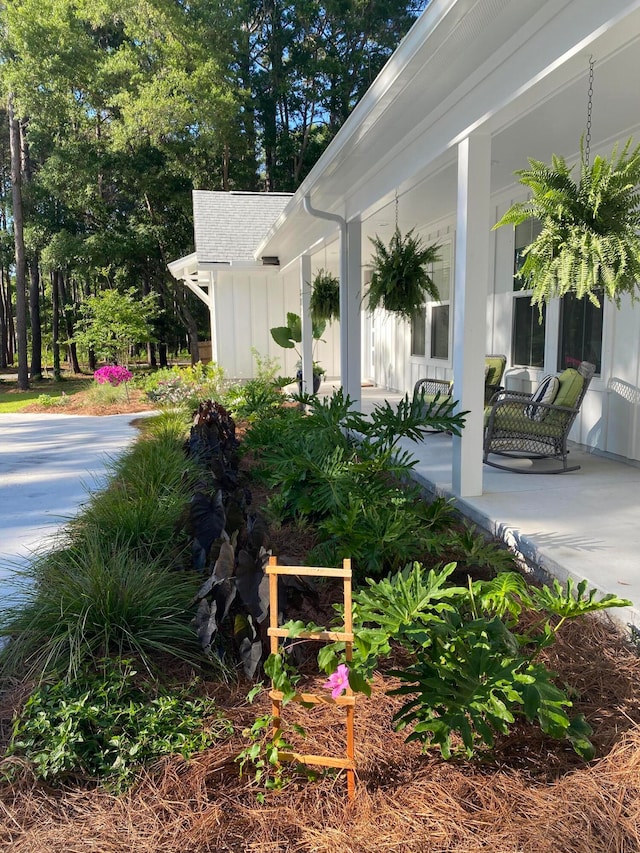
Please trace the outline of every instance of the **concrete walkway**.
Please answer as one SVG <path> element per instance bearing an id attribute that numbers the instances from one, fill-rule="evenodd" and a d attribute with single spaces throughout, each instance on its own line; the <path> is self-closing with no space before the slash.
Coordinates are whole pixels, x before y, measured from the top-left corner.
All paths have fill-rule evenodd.
<path id="1" fill-rule="evenodd" d="M 481 528 L 505 541 L 523 555 L 529 564 L 565 582 L 569 576 L 578 582 L 586 578 L 590 588 L 632 600 L 633 608 L 607 611 L 616 621 L 640 626 L 640 467 L 603 457 L 573 445 L 570 452 L 571 464 L 579 464 L 581 470 L 564 474 L 529 475 L 504 471 L 485 465 L 483 472 L 483 492 L 481 496 L 455 500 L 457 509 Z M 403 441 L 403 447 L 417 457 L 416 476 L 429 492 L 454 498 L 452 488 L 452 438 L 445 434 L 430 434 L 420 442 Z M 402 397 L 378 388 L 363 388 L 362 410 L 366 412 L 386 398 L 392 404 Z"/>
<path id="2" fill-rule="evenodd" d="M 51 543 L 64 523 L 77 514 L 87 497 L 87 493 L 104 485 L 105 463 L 122 453 L 139 433 L 130 423 L 141 414 L 130 414 L 98 417 L 59 414 L 51 415 L 17 413 L 0 415 L 0 606 L 15 598 L 16 591 L 11 579 L 12 569 L 25 565 L 36 551 Z"/>

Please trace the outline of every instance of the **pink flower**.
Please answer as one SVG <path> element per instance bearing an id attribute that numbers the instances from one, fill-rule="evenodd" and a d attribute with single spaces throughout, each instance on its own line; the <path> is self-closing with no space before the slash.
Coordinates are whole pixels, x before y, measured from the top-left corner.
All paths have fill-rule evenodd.
<path id="1" fill-rule="evenodd" d="M 348 667 L 344 664 L 340 664 L 335 672 L 330 675 L 328 681 L 321 686 L 326 689 L 331 689 L 333 699 L 338 698 L 349 686 L 349 682 L 348 678 L 349 672 Z"/>
<path id="2" fill-rule="evenodd" d="M 118 365 L 107 365 L 94 372 L 94 379 L 99 384 L 104 384 L 108 383 L 116 387 L 123 382 L 127 382 L 132 379 L 132 375 L 128 369 Z"/>

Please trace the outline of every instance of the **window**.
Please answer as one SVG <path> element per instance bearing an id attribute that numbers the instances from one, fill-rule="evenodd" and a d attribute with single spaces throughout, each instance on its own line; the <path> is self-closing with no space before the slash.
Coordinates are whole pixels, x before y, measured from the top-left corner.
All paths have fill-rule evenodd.
<path id="1" fill-rule="evenodd" d="M 596 307 L 586 298 L 578 300 L 575 295 L 571 294 L 562 298 L 561 303 L 560 335 L 558 355 L 558 370 L 563 370 L 568 367 L 577 367 L 583 360 L 595 364 L 596 374 L 600 374 L 601 368 L 603 316 L 602 295 L 599 294 L 600 307 Z"/>
<path id="2" fill-rule="evenodd" d="M 524 261 L 523 249 L 530 244 L 541 231 L 541 223 L 535 219 L 530 219 L 515 227 L 514 277 L 513 284 L 514 297 L 512 339 L 512 364 L 522 366 L 543 367 L 546 323 L 546 311 L 544 305 L 541 315 L 537 306 L 531 306 L 531 291 L 526 289 L 526 283 L 516 277 L 516 273 L 520 270 Z"/>
<path id="3" fill-rule="evenodd" d="M 429 305 L 430 340 L 430 358 L 447 360 L 449 356 L 449 332 L 451 280 L 452 266 L 452 247 L 450 242 L 442 244 L 439 253 L 439 259 L 432 266 L 432 279 L 438 290 L 440 301 Z"/>
<path id="4" fill-rule="evenodd" d="M 440 296 L 440 302 L 431 302 L 424 305 L 413 315 L 411 322 L 411 355 L 424 358 L 427 354 L 427 328 L 429 332 L 429 351 L 431 359 L 442 359 L 447 360 L 449 356 L 449 331 L 451 276 L 451 242 L 442 245 L 439 254 L 439 260 L 432 265 L 431 276 Z"/>
<path id="5" fill-rule="evenodd" d="M 443 305 L 433 305 L 431 311 L 431 358 L 447 359 L 449 348 L 449 304 Z"/>
<path id="6" fill-rule="evenodd" d="M 426 306 L 422 305 L 413 316 L 411 322 L 411 356 L 425 357 L 426 353 Z"/>

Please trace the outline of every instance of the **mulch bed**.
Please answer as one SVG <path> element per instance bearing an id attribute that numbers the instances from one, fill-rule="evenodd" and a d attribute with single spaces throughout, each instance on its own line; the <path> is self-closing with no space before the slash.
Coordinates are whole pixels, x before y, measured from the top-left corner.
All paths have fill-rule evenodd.
<path id="1" fill-rule="evenodd" d="M 167 759 L 150 769 L 137 786 L 121 797 L 83 788 L 51 789 L 25 778 L 18 787 L 0 786 L 0 850 L 15 853 L 43 853 L 57 849 L 66 853 L 307 853 L 609 853 L 640 853 L 640 658 L 606 617 L 586 617 L 562 627 L 557 644 L 546 652 L 546 662 L 572 690 L 575 713 L 584 713 L 593 729 L 598 758 L 586 765 L 567 744 L 546 737 L 533 727 L 521 724 L 496 742 L 495 750 L 475 760 L 442 760 L 437 749 L 422 755 L 417 744 L 404 744 L 404 734 L 393 731 L 392 718 L 401 700 L 385 695 L 395 681 L 384 672 L 375 676 L 372 698 L 358 697 L 356 708 L 356 751 L 358 770 L 355 802 L 347 801 L 343 776 L 328 775 L 312 783 L 294 773 L 291 783 L 259 804 L 251 776 L 239 776 L 236 756 L 248 743 L 241 732 L 270 707 L 265 693 L 251 706 L 245 700 L 249 685 L 205 681 L 205 687 L 234 723 L 236 735 L 187 763 L 179 758 Z M 344 727 L 333 709 L 321 706 L 310 711 L 291 703 L 282 716 L 305 727 L 304 752 L 343 751 Z M 273 553 L 301 560 L 314 542 L 312 531 L 283 527 L 272 532 Z M 19 703 L 20 685 L 0 706 L 5 734 L 12 704 Z M 257 489 L 253 499 L 258 503 L 264 498 Z"/>

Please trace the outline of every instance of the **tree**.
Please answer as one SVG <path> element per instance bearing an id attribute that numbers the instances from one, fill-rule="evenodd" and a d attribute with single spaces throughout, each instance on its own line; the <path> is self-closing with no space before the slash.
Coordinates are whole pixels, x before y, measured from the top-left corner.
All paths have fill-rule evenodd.
<path id="1" fill-rule="evenodd" d="M 13 227 L 15 246 L 16 312 L 16 328 L 18 359 L 18 370 L 17 385 L 19 390 L 29 390 L 27 338 L 26 263 L 22 198 L 22 152 L 20 128 L 13 107 L 13 97 L 10 93 L 8 101 L 8 111 L 10 135 L 13 214 Z"/>
<path id="2" fill-rule="evenodd" d="M 75 336 L 75 343 L 86 350 L 93 349 L 97 357 L 111 363 L 127 364 L 131 347 L 135 344 L 145 343 L 154 340 L 150 324 L 157 311 L 156 295 L 151 293 L 141 299 L 133 287 L 123 293 L 113 290 L 105 290 L 97 295 L 87 298 L 82 307 L 83 318 L 79 321 Z"/>

